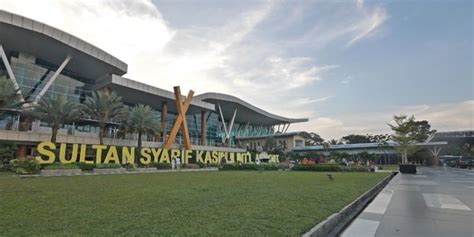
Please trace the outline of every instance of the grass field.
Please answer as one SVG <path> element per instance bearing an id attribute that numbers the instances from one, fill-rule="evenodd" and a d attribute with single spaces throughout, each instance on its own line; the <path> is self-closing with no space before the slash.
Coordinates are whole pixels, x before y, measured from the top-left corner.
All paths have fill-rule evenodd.
<path id="1" fill-rule="evenodd" d="M 226 172 L 190 172 L 132 175 L 60 177 L 20 179 L 16 176 L 0 176 L 0 236 L 75 235 L 114 236 L 148 236 L 152 235 L 175 236 L 299 236 L 331 214 L 338 211 L 369 189 L 389 174 L 385 173 L 335 173 L 335 181 L 329 181 L 325 173 L 309 172 L 261 172 L 230 171 Z"/>

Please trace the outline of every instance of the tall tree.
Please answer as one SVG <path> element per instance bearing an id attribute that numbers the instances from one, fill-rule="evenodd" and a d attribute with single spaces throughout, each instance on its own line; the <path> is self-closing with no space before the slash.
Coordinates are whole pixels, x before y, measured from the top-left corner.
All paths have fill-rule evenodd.
<path id="1" fill-rule="evenodd" d="M 11 109 L 20 108 L 21 106 L 20 100 L 18 99 L 17 92 L 14 88 L 13 83 L 5 77 L 3 76 L 1 77 L 0 78 L 0 117 L 6 110 Z"/>
<path id="2" fill-rule="evenodd" d="M 99 134 L 100 144 L 103 144 L 103 139 L 105 135 L 106 123 L 114 121 L 119 121 L 123 119 L 126 113 L 126 108 L 122 102 L 121 97 L 117 96 L 114 92 L 109 93 L 104 90 L 100 90 L 92 93 L 92 96 L 86 98 L 83 105 L 83 111 L 85 114 L 85 116 L 89 116 L 93 119 L 97 120 L 99 124 Z"/>
<path id="3" fill-rule="evenodd" d="M 394 115 L 392 124 L 388 124 L 394 133 L 391 137 L 393 141 L 397 143 L 396 150 L 401 154 L 402 158 L 402 163 L 408 163 L 408 156 L 415 153 L 417 150 L 416 144 L 417 142 L 412 132 L 413 130 L 412 126 L 415 120 L 414 116 L 409 117 L 405 115 Z"/>
<path id="4" fill-rule="evenodd" d="M 57 139 L 58 130 L 65 124 L 74 122 L 80 118 L 80 110 L 78 104 L 70 100 L 66 97 L 62 95 L 45 97 L 34 107 L 32 115 L 37 118 L 47 123 L 52 129 L 51 142 L 55 143 Z"/>
<path id="5" fill-rule="evenodd" d="M 369 143 L 371 142 L 371 138 L 370 135 L 365 135 L 353 134 L 349 134 L 351 135 L 343 136 L 341 140 L 346 144 L 350 144 L 365 143 Z"/>
<path id="6" fill-rule="evenodd" d="M 412 137 L 418 142 L 423 142 L 430 136 L 435 133 L 436 133 L 436 130 L 430 130 L 431 126 L 428 121 L 424 120 L 418 121 L 414 120 L 410 122 L 411 131 L 410 132 Z"/>
<path id="7" fill-rule="evenodd" d="M 326 142 L 329 143 L 331 145 L 335 145 L 342 144 L 341 141 L 339 141 L 335 139 L 332 139 Z"/>
<path id="8" fill-rule="evenodd" d="M 319 134 L 312 132 L 310 132 L 309 135 L 310 135 L 309 138 L 306 139 L 306 144 L 311 145 L 309 146 L 320 145 L 324 142 L 324 140 Z"/>
<path id="9" fill-rule="evenodd" d="M 142 146 L 142 134 L 148 134 L 152 135 L 158 133 L 160 130 L 160 123 L 156 119 L 154 115 L 153 109 L 149 106 L 140 104 L 135 106 L 131 108 L 125 121 L 125 126 L 129 132 L 137 133 L 138 137 L 138 148 L 140 149 Z"/>

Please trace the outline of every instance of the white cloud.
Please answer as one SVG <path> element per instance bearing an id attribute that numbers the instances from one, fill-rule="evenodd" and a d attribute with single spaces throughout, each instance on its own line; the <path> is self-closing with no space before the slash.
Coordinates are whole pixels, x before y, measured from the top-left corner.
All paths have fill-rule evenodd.
<path id="1" fill-rule="evenodd" d="M 349 47 L 358 41 L 369 36 L 375 31 L 375 29 L 382 25 L 384 22 L 388 17 L 387 13 L 386 13 L 385 9 L 377 7 L 375 9 L 369 12 L 364 10 L 364 14 L 366 14 L 366 18 L 357 25 L 354 26 L 354 27 L 358 33 L 348 42 L 346 43 L 346 47 Z"/>
<path id="2" fill-rule="evenodd" d="M 427 120 L 431 124 L 432 128 L 441 131 L 466 130 L 474 130 L 474 100 L 468 100 L 455 103 L 451 103 L 428 105 L 418 105 L 402 106 L 382 109 L 375 112 L 367 112 L 359 114 L 344 114 L 336 118 L 315 116 L 314 118 L 311 118 L 309 123 L 291 125 L 290 131 L 304 130 L 316 132 L 326 139 L 339 138 L 350 133 L 361 134 L 371 134 L 392 133 L 387 124 L 391 121 L 393 114 L 401 114 L 414 115 L 417 120 Z"/>
<path id="3" fill-rule="evenodd" d="M 329 99 L 333 97 L 331 96 L 324 96 L 326 97 L 314 98 L 304 97 L 295 99 L 292 104 L 299 105 L 306 105 L 314 103 L 327 101 Z"/>
<path id="4" fill-rule="evenodd" d="M 159 61 L 167 44 L 172 40 L 176 32 L 167 26 L 158 9 L 148 0 L 133 1 L 123 0 L 108 1 L 104 0 L 86 1 L 73 0 L 69 1 L 52 0 L 46 1 L 10 0 L 0 0 L 0 4 L 3 9 L 40 21 L 70 33 L 91 43 L 105 50 L 128 64 L 129 68 L 129 75 L 141 81 L 147 81 L 151 84 L 158 84 L 148 80 L 156 79 L 146 72 Z"/>

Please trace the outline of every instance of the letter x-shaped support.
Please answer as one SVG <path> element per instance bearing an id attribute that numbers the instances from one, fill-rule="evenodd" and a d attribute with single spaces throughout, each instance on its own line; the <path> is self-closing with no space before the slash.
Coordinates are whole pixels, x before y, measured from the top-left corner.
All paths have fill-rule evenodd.
<path id="1" fill-rule="evenodd" d="M 192 146 L 191 145 L 187 124 L 186 118 L 185 116 L 193 97 L 194 91 L 190 90 L 184 102 L 181 102 L 181 95 L 180 86 L 176 86 L 174 89 L 176 105 L 178 112 L 178 116 L 177 116 L 169 137 L 166 142 L 164 149 L 170 149 L 175 140 L 180 127 L 182 131 L 183 137 L 185 144 L 184 144 L 186 149 L 190 150 Z"/>

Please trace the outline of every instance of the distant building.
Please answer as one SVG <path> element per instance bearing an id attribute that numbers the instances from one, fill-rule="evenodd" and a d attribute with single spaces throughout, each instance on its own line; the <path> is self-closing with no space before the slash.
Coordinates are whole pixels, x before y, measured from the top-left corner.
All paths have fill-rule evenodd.
<path id="1" fill-rule="evenodd" d="M 277 133 L 268 135 L 248 137 L 237 137 L 235 138 L 237 142 L 241 147 L 245 147 L 250 150 L 256 150 L 260 147 L 264 147 L 268 139 L 273 139 L 276 147 L 281 149 L 286 152 L 291 151 L 298 148 L 305 148 L 305 141 L 311 136 L 306 132 L 289 132 L 287 133 Z"/>

